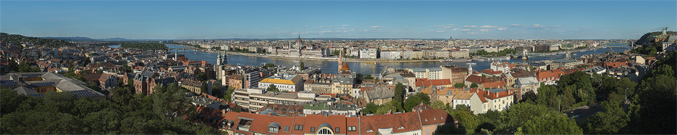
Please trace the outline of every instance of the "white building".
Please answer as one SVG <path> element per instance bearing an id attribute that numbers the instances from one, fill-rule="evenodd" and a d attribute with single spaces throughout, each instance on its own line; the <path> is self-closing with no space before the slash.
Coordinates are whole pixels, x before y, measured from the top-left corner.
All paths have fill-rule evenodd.
<path id="1" fill-rule="evenodd" d="M 303 91 L 303 81 L 302 76 L 294 75 L 283 79 L 275 78 L 266 78 L 258 82 L 258 88 L 262 88 L 265 89 L 270 87 L 270 85 L 274 85 L 277 89 L 281 91 L 294 92 Z"/>
<path id="2" fill-rule="evenodd" d="M 381 59 L 398 59 L 402 58 L 402 53 L 401 51 L 393 50 L 384 50 L 380 52 Z"/>
<path id="3" fill-rule="evenodd" d="M 513 98 L 514 94 L 507 90 L 503 89 L 488 89 L 486 90 L 471 90 L 473 94 L 470 99 L 470 109 L 476 114 L 480 114 L 485 113 L 490 110 L 501 111 L 508 109 L 512 104 L 514 99 Z"/>
<path id="4" fill-rule="evenodd" d="M 367 59 L 376 59 L 377 57 L 377 49 L 375 48 L 369 48 L 365 49 L 360 49 L 360 58 Z"/>

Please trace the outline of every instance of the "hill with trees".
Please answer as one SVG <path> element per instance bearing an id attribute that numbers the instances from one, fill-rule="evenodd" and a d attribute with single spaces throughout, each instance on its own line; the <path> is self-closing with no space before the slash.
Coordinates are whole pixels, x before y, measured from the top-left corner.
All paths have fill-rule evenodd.
<path id="1" fill-rule="evenodd" d="M 42 45 L 48 47 L 55 48 L 53 47 L 70 46 L 75 46 L 75 44 L 69 42 L 64 40 L 52 39 L 48 39 L 33 37 L 25 36 L 16 34 L 0 33 L 0 43 L 5 44 L 7 44 L 13 47 L 23 48 L 22 44 Z"/>
<path id="2" fill-rule="evenodd" d="M 124 42 L 122 43 L 121 44 L 121 48 L 132 48 L 148 50 L 159 49 L 167 49 L 169 48 L 165 45 L 161 43 L 151 42 Z"/>

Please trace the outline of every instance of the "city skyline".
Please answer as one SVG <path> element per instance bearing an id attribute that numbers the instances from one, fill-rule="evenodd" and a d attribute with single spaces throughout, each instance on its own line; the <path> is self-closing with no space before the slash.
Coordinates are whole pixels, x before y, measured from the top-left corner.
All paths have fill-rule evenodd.
<path id="1" fill-rule="evenodd" d="M 458 1 L 430 1 L 422 2 L 400 1 L 371 1 L 367 2 L 345 1 L 323 1 L 317 2 L 299 1 L 257 1 L 253 2 L 231 1 L 204 1 L 198 2 L 176 1 L 146 1 L 142 2 L 122 1 L 60 1 L 56 2 L 36 1 L 3 1 L 0 5 L 2 11 L 0 15 L 0 31 L 12 34 L 18 34 L 42 37 L 71 37 L 149 39 L 212 39 L 245 38 L 259 39 L 274 38 L 293 38 L 299 35 L 303 38 L 413 38 L 436 39 L 448 37 L 474 39 L 634 39 L 649 31 L 653 31 L 661 27 L 668 27 L 673 31 L 677 20 L 677 1 L 548 1 L 544 2 L 526 1 L 484 1 L 480 2 Z M 639 20 L 633 18 L 656 18 L 649 20 Z M 653 10 L 643 10 L 649 7 Z"/>

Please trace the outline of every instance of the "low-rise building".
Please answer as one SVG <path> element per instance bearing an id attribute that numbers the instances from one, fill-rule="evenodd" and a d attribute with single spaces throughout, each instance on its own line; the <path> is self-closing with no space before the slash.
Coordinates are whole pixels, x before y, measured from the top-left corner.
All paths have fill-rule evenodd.
<path id="1" fill-rule="evenodd" d="M 257 112 L 264 106 L 268 104 L 274 104 L 297 105 L 304 105 L 308 103 L 321 102 L 327 102 L 332 98 L 326 95 L 318 96 L 317 94 L 310 92 L 287 93 L 273 92 L 268 92 L 264 89 L 258 88 L 250 88 L 248 89 L 239 89 L 233 92 L 232 99 L 236 104 L 241 106 L 246 109 Z"/>
<path id="2" fill-rule="evenodd" d="M 307 115 L 318 114 L 323 114 L 327 113 L 329 115 L 344 115 L 348 117 L 357 117 L 359 110 L 358 110 L 356 105 L 340 104 L 324 103 L 321 103 L 317 104 L 305 104 L 304 108 L 303 109 L 303 113 Z"/>
<path id="3" fill-rule="evenodd" d="M 76 79 L 65 77 L 61 75 L 50 72 L 24 72 L 20 73 L 10 73 L 0 76 L 0 88 L 12 89 L 19 94 L 31 96 L 36 97 L 43 97 L 45 93 L 50 92 L 70 92 L 75 94 L 78 98 L 85 97 L 96 99 L 105 99 L 105 95 L 97 91 L 87 87 L 87 83 L 81 81 Z"/>
<path id="4" fill-rule="evenodd" d="M 303 91 L 303 81 L 302 76 L 295 75 L 284 78 L 279 78 L 281 79 L 275 78 L 266 78 L 258 82 L 258 88 L 262 88 L 265 89 L 270 87 L 270 85 L 274 85 L 278 90 L 283 91 L 290 92 L 294 92 Z"/>

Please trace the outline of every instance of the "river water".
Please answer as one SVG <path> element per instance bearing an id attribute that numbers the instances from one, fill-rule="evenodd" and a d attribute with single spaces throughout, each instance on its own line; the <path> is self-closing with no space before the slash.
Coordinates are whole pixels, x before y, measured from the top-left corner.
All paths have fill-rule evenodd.
<path id="1" fill-rule="evenodd" d="M 337 73 L 338 66 L 337 62 L 310 60 L 295 60 L 282 58 L 268 57 L 262 57 L 238 55 L 228 55 L 228 59 L 227 64 L 236 65 L 243 65 L 256 66 L 268 63 L 273 63 L 276 65 L 281 65 L 289 67 L 294 66 L 298 66 L 300 62 L 304 62 L 305 67 L 321 68 L 322 73 L 328 73 L 332 74 Z M 377 72 L 387 68 L 429 68 L 438 67 L 441 65 L 450 65 L 467 66 L 466 62 L 410 62 L 408 63 L 377 63 L 375 66 Z M 187 49 L 185 51 L 179 50 L 179 54 L 184 54 L 189 60 L 202 61 L 206 61 L 211 64 L 216 64 L 217 53 L 212 53 Z M 350 69 L 355 72 L 363 74 L 373 74 L 374 65 L 370 64 L 355 62 L 348 62 Z M 528 61 L 524 61 L 520 59 L 502 60 L 502 62 L 509 62 L 513 63 L 537 61 L 544 60 L 553 60 L 565 58 L 565 54 L 560 55 L 540 56 L 531 56 Z M 576 52 L 572 53 L 572 57 L 577 58 L 583 55 L 592 54 L 598 54 L 605 53 L 611 49 L 607 48 L 606 49 L 588 50 L 590 51 Z M 479 71 L 490 68 L 490 61 L 485 61 L 481 62 L 472 62 L 477 64 L 472 66 L 473 70 Z M 608 46 L 613 46 L 613 52 L 622 52 L 631 48 L 627 44 L 619 43 L 613 43 Z M 165 45 L 169 48 L 186 48 L 186 47 L 177 45 L 167 44 Z M 115 48 L 119 47 L 119 45 L 111 45 L 110 47 Z"/>

